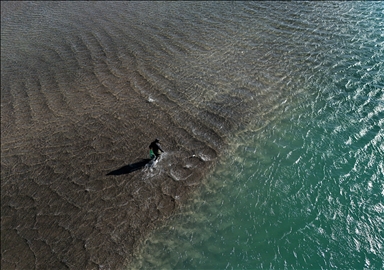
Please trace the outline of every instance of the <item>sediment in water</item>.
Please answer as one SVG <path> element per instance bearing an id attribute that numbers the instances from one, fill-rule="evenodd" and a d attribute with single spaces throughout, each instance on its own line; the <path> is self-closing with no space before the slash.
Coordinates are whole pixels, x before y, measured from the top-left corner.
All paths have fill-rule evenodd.
<path id="1" fill-rule="evenodd" d="M 82 269 L 103 266 L 113 269 L 122 265 L 131 255 L 135 247 L 152 228 L 161 221 L 170 216 L 193 188 L 215 159 L 217 150 L 205 145 L 161 114 L 161 110 L 143 99 L 137 98 L 124 104 L 120 110 L 101 112 L 97 109 L 90 110 L 83 114 L 75 113 L 52 120 L 34 122 L 34 116 L 25 113 L 16 115 L 14 127 L 7 116 L 17 113 L 3 110 L 1 168 L 2 190 L 2 268 L 7 269 L 32 267 L 58 269 L 67 266 L 74 269 Z M 143 168 L 128 174 L 106 175 L 123 166 L 136 163 L 147 157 L 149 142 L 155 137 L 160 137 L 166 153 L 153 170 Z M 42 119 L 47 115 L 40 111 Z M 21 106 L 15 100 L 15 106 Z M 5 97 L 1 102 L 8 102 Z"/>
<path id="2" fill-rule="evenodd" d="M 240 103 L 247 109 L 247 103 L 256 101 L 245 97 L 250 94 L 246 88 L 239 90 L 236 97 L 220 93 L 213 98 L 202 92 L 203 88 L 183 89 L 172 71 L 172 67 L 159 68 L 162 57 L 169 56 L 169 50 L 177 50 L 182 54 L 186 53 L 182 45 L 160 44 L 158 51 L 152 51 L 151 37 L 139 36 L 140 26 L 134 23 L 128 32 L 122 23 L 99 20 L 96 14 L 104 8 L 96 3 L 83 16 L 94 21 L 79 21 L 78 13 L 57 13 L 48 18 L 44 12 L 57 11 L 55 5 L 42 3 L 19 5 L 13 14 L 2 15 L 1 128 L 1 235 L 2 269 L 64 269 L 88 269 L 101 268 L 118 269 L 129 262 L 136 247 L 152 229 L 169 217 L 178 209 L 203 176 L 208 172 L 227 145 L 227 136 L 247 122 L 246 114 L 233 114 Z M 154 169 L 140 167 L 142 159 L 147 158 L 149 143 L 156 137 L 160 138 L 166 153 Z M 202 51 L 204 46 L 190 42 L 189 46 Z M 139 169 L 130 171 L 128 164 Z M 79 8 L 85 8 L 80 2 Z"/>

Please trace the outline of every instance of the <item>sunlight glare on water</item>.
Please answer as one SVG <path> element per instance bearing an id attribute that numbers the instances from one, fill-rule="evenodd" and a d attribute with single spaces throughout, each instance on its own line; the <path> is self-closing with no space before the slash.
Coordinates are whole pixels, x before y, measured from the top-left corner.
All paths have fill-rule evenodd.
<path id="1" fill-rule="evenodd" d="M 382 2 L 331 1 L 327 2 L 191 1 L 31 1 L 10 2 L 2 1 L 1 81 L 1 124 L 2 268 L 97 269 L 301 269 L 384 269 L 383 235 L 384 222 L 384 67 L 384 6 Z M 148 154 L 148 144 L 159 133 L 166 152 L 154 171 L 148 168 L 139 171 L 139 160 Z M 108 173 L 120 171 L 119 167 L 132 172 L 121 175 Z M 2 10 L 6 5 L 12 8 L 8 13 Z M 157 225 L 163 226 L 152 232 Z"/>
<path id="2" fill-rule="evenodd" d="M 384 83 L 383 54 L 384 37 L 381 31 L 383 24 L 383 6 L 379 3 L 363 3 L 342 4 L 334 3 L 316 3 L 313 8 L 322 15 L 316 14 L 307 17 L 300 9 L 284 20 L 287 24 L 277 20 L 277 14 L 293 8 L 288 2 L 276 8 L 264 3 L 248 5 L 260 5 L 276 18 L 268 25 L 284 24 L 275 31 L 288 32 L 314 47 L 302 57 L 303 50 L 282 48 L 284 63 L 291 78 L 283 80 L 285 90 L 291 93 L 276 108 L 262 127 L 251 125 L 234 139 L 233 150 L 222 161 L 212 175 L 206 179 L 200 193 L 191 199 L 190 205 L 147 240 L 133 265 L 137 268 L 192 269 L 326 269 L 334 268 L 349 269 L 381 269 L 384 265 L 383 238 L 384 188 Z M 311 29 L 313 36 L 301 36 L 297 33 L 302 27 Z M 338 23 L 332 25 L 316 20 L 317 15 L 326 17 Z M 308 69 L 300 68 L 304 63 Z M 302 24 L 298 26 L 299 17 Z"/>

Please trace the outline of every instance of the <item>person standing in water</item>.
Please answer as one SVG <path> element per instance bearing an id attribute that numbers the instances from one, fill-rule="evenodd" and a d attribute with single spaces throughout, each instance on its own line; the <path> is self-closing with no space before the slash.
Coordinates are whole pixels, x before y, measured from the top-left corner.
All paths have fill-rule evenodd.
<path id="1" fill-rule="evenodd" d="M 149 146 L 150 152 L 150 158 L 155 160 L 156 161 L 160 158 L 161 152 L 163 152 L 165 151 L 161 148 L 159 139 L 155 139 Z"/>

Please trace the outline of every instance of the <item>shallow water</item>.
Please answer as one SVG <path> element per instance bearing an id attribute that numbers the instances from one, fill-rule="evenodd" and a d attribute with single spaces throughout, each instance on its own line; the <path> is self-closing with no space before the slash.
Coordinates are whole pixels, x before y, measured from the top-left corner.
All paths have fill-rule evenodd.
<path id="1" fill-rule="evenodd" d="M 382 269 L 384 265 L 384 218 L 384 159 L 384 83 L 383 54 L 384 36 L 380 30 L 383 26 L 383 4 L 365 3 L 334 3 L 290 4 L 272 5 L 268 3 L 249 3 L 244 6 L 268 6 L 268 27 L 263 25 L 268 37 L 289 36 L 293 39 L 283 39 L 286 45 L 280 48 L 283 60 L 278 63 L 286 66 L 284 85 L 290 92 L 282 103 L 276 108 L 264 127 L 250 125 L 245 131 L 232 140 L 233 151 L 227 157 L 223 158 L 213 174 L 205 180 L 202 189 L 179 214 L 149 238 L 134 262 L 134 268 L 147 269 L 230 269 Z M 278 29 L 272 30 L 273 25 L 279 25 Z M 284 14 L 284 19 L 276 19 Z"/>
<path id="2" fill-rule="evenodd" d="M 77 2 L 26 2 L 24 6 L 13 8 L 12 15 L 2 16 L 2 70 L 1 101 L 2 162 L 2 229 L 8 236 L 2 239 L 2 261 L 16 263 L 22 268 L 33 260 L 37 269 L 49 265 L 56 268 L 114 268 L 122 265 L 132 252 L 131 246 L 138 241 L 135 235 L 144 234 L 139 225 L 126 222 L 142 211 L 150 218 L 163 215 L 161 209 L 174 208 L 181 189 L 199 184 L 190 177 L 190 171 L 205 172 L 209 162 L 220 156 L 220 163 L 212 174 L 204 179 L 202 188 L 169 222 L 150 237 L 137 255 L 132 268 L 245 268 L 379 268 L 383 267 L 383 134 L 383 3 L 333 2 L 298 3 L 240 2 L 170 2 Z M 159 174 L 168 170 L 169 180 L 144 172 L 121 178 L 104 177 L 107 172 L 127 164 L 127 153 L 146 153 L 145 138 L 152 138 L 155 130 L 163 133 L 169 155 L 164 158 Z M 152 190 L 161 190 L 169 195 L 154 200 Z M 189 161 L 183 152 L 199 157 Z M 3 240 L 15 244 L 10 247 L 3 245 Z M 22 257 L 15 256 L 21 250 Z"/>

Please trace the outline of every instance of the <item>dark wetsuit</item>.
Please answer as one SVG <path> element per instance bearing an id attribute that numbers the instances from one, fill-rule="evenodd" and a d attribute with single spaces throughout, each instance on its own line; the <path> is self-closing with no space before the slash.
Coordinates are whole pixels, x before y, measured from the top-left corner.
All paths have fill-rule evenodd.
<path id="1" fill-rule="evenodd" d="M 155 155 L 155 160 L 157 160 L 160 156 L 162 151 L 163 153 L 164 151 L 161 147 L 159 143 L 159 140 L 157 140 L 153 141 L 149 146 L 149 149 L 151 149 Z"/>

